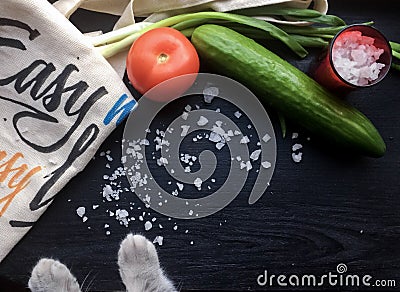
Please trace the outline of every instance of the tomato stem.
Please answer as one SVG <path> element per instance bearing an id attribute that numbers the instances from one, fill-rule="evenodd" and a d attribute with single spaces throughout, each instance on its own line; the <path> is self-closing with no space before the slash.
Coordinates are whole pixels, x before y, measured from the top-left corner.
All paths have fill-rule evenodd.
<path id="1" fill-rule="evenodd" d="M 161 53 L 158 57 L 158 63 L 162 64 L 163 63 L 167 62 L 167 61 L 169 57 L 167 54 L 163 53 Z"/>

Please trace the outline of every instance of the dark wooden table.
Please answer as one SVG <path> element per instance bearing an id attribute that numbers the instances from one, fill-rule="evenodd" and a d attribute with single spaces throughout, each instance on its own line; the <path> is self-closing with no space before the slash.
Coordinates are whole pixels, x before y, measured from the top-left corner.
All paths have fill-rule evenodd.
<path id="1" fill-rule="evenodd" d="M 110 175 L 120 164 L 122 125 L 107 139 L 96 156 L 85 169 L 64 188 L 35 226 L 20 242 L 0 265 L 0 275 L 26 286 L 31 268 L 40 257 L 51 257 L 59 259 L 70 267 L 81 283 L 87 275 L 84 288 L 90 287 L 89 291 L 105 291 L 124 290 L 117 271 L 116 256 L 120 242 L 128 232 L 141 233 L 153 240 L 158 234 L 164 236 L 164 244 L 158 248 L 162 265 L 173 280 L 184 290 L 264 290 L 257 283 L 257 277 L 265 271 L 275 274 L 323 274 L 336 271 L 338 263 L 347 264 L 348 274 L 370 274 L 375 279 L 394 279 L 400 288 L 400 186 L 399 181 L 400 159 L 400 73 L 390 72 L 386 79 L 375 87 L 351 93 L 347 98 L 372 120 L 381 133 L 387 145 L 387 153 L 383 158 L 373 159 L 354 156 L 340 149 L 328 145 L 294 125 L 289 125 L 289 137 L 282 139 L 278 119 L 272 114 L 278 145 L 277 165 L 271 184 L 266 193 L 255 205 L 249 206 L 247 202 L 251 179 L 240 194 L 228 207 L 216 214 L 203 219 L 187 221 L 167 218 L 145 207 L 135 195 L 129 192 L 122 193 L 119 201 L 103 202 L 102 189 L 107 180 L 102 179 L 105 174 Z M 399 1 L 330 0 L 330 13 L 342 16 L 349 24 L 374 20 L 377 27 L 391 40 L 400 41 Z M 99 28 L 110 29 L 115 18 L 80 10 L 71 19 L 77 26 L 89 31 Z M 134 201 L 135 207 L 130 213 L 138 219 L 124 228 L 106 210 L 129 209 Z M 303 144 L 303 161 L 297 165 L 291 158 L 291 147 L 296 142 Z M 153 229 L 145 232 L 143 223 L 137 217 L 146 210 L 145 221 L 156 218 Z M 290 54 L 291 63 L 306 71 L 311 59 L 295 60 Z M 86 207 L 87 222 L 83 223 L 75 210 L 81 206 Z M 123 176 L 117 179 L 123 188 L 130 186 Z M 99 154 L 111 150 L 112 162 Z M 299 132 L 299 138 L 295 141 L 290 138 L 292 132 Z M 359 290 L 356 288 L 336 288 L 338 290 Z M 377 291 L 389 290 L 375 287 Z M 94 211 L 93 205 L 100 205 Z M 163 225 L 163 229 L 158 228 L 159 223 Z"/>

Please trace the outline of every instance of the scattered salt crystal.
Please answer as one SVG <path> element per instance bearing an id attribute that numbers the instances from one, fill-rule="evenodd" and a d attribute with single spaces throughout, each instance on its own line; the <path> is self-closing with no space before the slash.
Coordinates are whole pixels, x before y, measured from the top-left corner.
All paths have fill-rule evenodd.
<path id="1" fill-rule="evenodd" d="M 208 119 L 203 116 L 200 116 L 200 117 L 197 123 L 198 126 L 203 126 L 207 125 L 208 121 Z"/>
<path id="2" fill-rule="evenodd" d="M 110 231 L 106 231 L 106 235 L 108 236 L 112 233 Z"/>
<path id="3" fill-rule="evenodd" d="M 152 223 L 150 221 L 146 221 L 144 225 L 146 231 L 150 230 L 152 227 Z"/>
<path id="4" fill-rule="evenodd" d="M 217 143 L 216 146 L 217 149 L 220 150 L 225 146 L 225 143 Z"/>
<path id="5" fill-rule="evenodd" d="M 140 145 L 142 145 L 149 146 L 150 144 L 149 140 L 145 139 L 142 139 L 140 143 Z"/>
<path id="6" fill-rule="evenodd" d="M 178 194 L 178 190 L 174 190 L 172 193 L 173 196 L 178 196 L 179 192 Z"/>
<path id="7" fill-rule="evenodd" d="M 267 161 L 265 161 L 261 163 L 262 167 L 266 168 L 267 169 L 271 167 L 271 163 Z"/>
<path id="8" fill-rule="evenodd" d="M 128 221 L 129 214 L 127 210 L 123 209 L 119 209 L 117 210 L 116 211 L 116 219 L 121 223 L 119 224 L 126 226 L 124 227 L 128 227 L 129 222 Z"/>
<path id="9" fill-rule="evenodd" d="M 240 156 L 237 156 L 236 159 L 239 163 L 242 159 Z"/>
<path id="10" fill-rule="evenodd" d="M 204 100 L 207 103 L 211 103 L 215 97 L 219 95 L 219 89 L 216 87 L 208 87 L 203 90 Z"/>
<path id="11" fill-rule="evenodd" d="M 241 135 L 241 132 L 239 130 L 235 130 L 234 133 L 235 136 Z"/>
<path id="12" fill-rule="evenodd" d="M 77 215 L 82 218 L 84 215 L 86 211 L 85 207 L 78 207 L 76 210 Z"/>
<path id="13" fill-rule="evenodd" d="M 241 113 L 238 111 L 234 113 L 235 117 L 239 119 L 242 115 L 242 113 Z"/>
<path id="14" fill-rule="evenodd" d="M 258 160 L 261 153 L 261 150 L 259 149 L 254 151 L 253 151 L 250 156 L 250 160 L 251 159 L 254 161 Z"/>
<path id="15" fill-rule="evenodd" d="M 218 134 L 214 132 L 211 132 L 209 136 L 209 141 L 216 143 L 220 142 L 222 139 L 222 137 Z"/>
<path id="16" fill-rule="evenodd" d="M 160 223 L 159 225 L 159 228 L 162 229 L 163 229 L 163 227 Z"/>
<path id="17" fill-rule="evenodd" d="M 293 133 L 292 134 L 292 139 L 297 139 L 299 135 L 299 134 L 295 132 Z"/>
<path id="18" fill-rule="evenodd" d="M 190 126 L 186 125 L 182 125 L 181 127 L 182 129 L 181 136 L 183 137 L 187 135 L 189 130 Z"/>
<path id="19" fill-rule="evenodd" d="M 199 189 L 201 189 L 202 181 L 202 179 L 200 178 L 196 178 L 194 181 L 194 185 Z"/>
<path id="20" fill-rule="evenodd" d="M 189 115 L 187 112 L 183 112 L 181 116 L 183 120 L 187 120 L 187 119 Z"/>
<path id="21" fill-rule="evenodd" d="M 185 109 L 187 112 L 191 111 L 192 107 L 190 105 L 186 105 Z"/>
<path id="22" fill-rule="evenodd" d="M 252 162 L 248 161 L 246 163 L 246 170 L 249 171 L 253 168 L 251 163 Z"/>
<path id="23" fill-rule="evenodd" d="M 93 210 L 97 209 L 99 206 L 100 205 L 94 205 L 92 206 Z"/>
<path id="24" fill-rule="evenodd" d="M 86 222 L 88 219 L 87 215 L 86 217 L 85 215 L 82 219 L 83 222 Z"/>
<path id="25" fill-rule="evenodd" d="M 160 246 L 164 245 L 163 244 L 163 238 L 164 240 L 163 236 L 156 236 L 156 237 L 153 242 L 154 243 L 156 243 Z"/>
<path id="26" fill-rule="evenodd" d="M 180 183 L 176 183 L 179 190 L 182 191 L 184 187 L 184 185 Z"/>
<path id="27" fill-rule="evenodd" d="M 172 228 L 176 231 L 178 228 L 178 226 L 176 225 Z"/>
<path id="28" fill-rule="evenodd" d="M 188 213 L 191 217 L 193 214 L 193 210 L 189 210 L 189 213 Z"/>
<path id="29" fill-rule="evenodd" d="M 248 137 L 246 136 L 242 137 L 242 139 L 240 140 L 240 144 L 248 144 L 250 141 Z"/>
<path id="30" fill-rule="evenodd" d="M 303 146 L 300 144 L 294 144 L 292 147 L 292 151 L 294 152 L 301 149 Z"/>
<path id="31" fill-rule="evenodd" d="M 193 245 L 194 243 L 194 241 L 191 241 L 190 244 Z"/>
<path id="32" fill-rule="evenodd" d="M 154 217 L 152 218 L 152 222 L 154 222 L 158 219 L 155 217 Z"/>
<path id="33" fill-rule="evenodd" d="M 302 158 L 302 154 L 300 151 L 298 154 L 294 153 L 292 153 L 292 157 L 293 161 L 297 163 L 301 162 Z"/>
<path id="34" fill-rule="evenodd" d="M 161 158 L 157 159 L 157 163 L 159 166 L 163 166 L 168 165 L 168 159 L 163 157 L 159 157 Z"/>
<path id="35" fill-rule="evenodd" d="M 242 161 L 241 161 L 240 165 L 240 169 L 242 169 L 246 168 L 246 163 Z"/>
<path id="36" fill-rule="evenodd" d="M 262 139 L 266 144 L 269 140 L 270 142 L 271 137 L 267 132 L 267 135 L 266 133 Z"/>

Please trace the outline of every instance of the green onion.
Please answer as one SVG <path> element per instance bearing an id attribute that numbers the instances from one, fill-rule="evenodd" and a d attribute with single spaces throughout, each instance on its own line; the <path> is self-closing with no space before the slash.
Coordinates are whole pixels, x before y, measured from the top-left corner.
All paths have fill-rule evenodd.
<path id="1" fill-rule="evenodd" d="M 342 26 L 346 23 L 340 18 L 336 16 L 332 15 L 328 15 L 322 14 L 316 10 L 308 9 L 282 8 L 274 6 L 266 6 L 264 7 L 260 7 L 238 10 L 234 12 L 250 16 L 282 16 L 288 18 L 286 19 L 301 21 L 305 21 L 336 26 Z"/>
<path id="2" fill-rule="evenodd" d="M 400 65 L 392 63 L 391 67 L 396 70 L 400 71 Z"/>
<path id="3" fill-rule="evenodd" d="M 202 12 L 178 15 L 160 21 L 156 23 L 140 22 L 99 36 L 91 37 L 91 42 L 104 57 L 108 58 L 129 48 L 134 41 L 144 33 L 154 28 L 167 27 L 171 27 L 181 31 L 185 36 L 190 37 L 195 28 L 206 23 L 215 23 L 229 27 L 251 38 L 262 40 L 276 39 L 281 41 L 300 57 L 304 58 L 308 53 L 304 47 L 310 48 L 315 47 L 320 48 L 324 48 L 329 45 L 329 41 L 340 31 L 346 27 L 345 22 L 339 17 L 332 15 L 324 15 L 317 11 L 309 9 L 280 8 L 273 5 L 270 6 L 238 10 L 235 12 L 239 14 L 216 12 Z M 321 25 L 318 26 L 307 26 L 275 25 L 260 19 L 254 18 L 254 16 L 281 16 L 293 20 L 313 22 Z M 400 60 L 400 44 L 395 42 L 390 42 L 393 58 Z M 400 65 L 392 63 L 392 68 L 400 71 Z M 373 25 L 373 22 L 367 22 L 363 25 Z"/>
<path id="4" fill-rule="evenodd" d="M 265 21 L 246 16 L 227 13 L 215 12 L 197 12 L 199 13 L 184 14 L 171 17 L 150 25 L 139 31 L 134 30 L 132 34 L 100 50 L 103 56 L 107 58 L 127 49 L 140 35 L 154 28 L 174 26 L 190 20 L 192 25 L 196 20 L 203 21 L 206 19 L 223 20 L 243 24 L 252 27 L 260 29 L 284 43 L 295 53 L 302 58 L 306 56 L 308 53 L 300 44 L 284 31 L 277 27 Z M 129 32 L 124 31 L 124 36 Z M 185 27 L 181 24 L 184 28 L 187 28 L 187 22 Z M 115 34 L 114 37 L 118 37 Z"/>

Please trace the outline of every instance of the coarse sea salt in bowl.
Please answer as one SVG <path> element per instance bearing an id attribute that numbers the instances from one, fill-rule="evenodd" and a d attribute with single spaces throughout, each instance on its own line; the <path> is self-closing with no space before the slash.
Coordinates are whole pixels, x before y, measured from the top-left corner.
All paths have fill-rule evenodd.
<path id="1" fill-rule="evenodd" d="M 392 60 L 391 48 L 389 42 L 382 33 L 372 26 L 355 24 L 348 26 L 339 32 L 332 40 L 326 56 L 314 72 L 314 79 L 321 84 L 326 87 L 333 90 L 362 88 L 374 85 L 381 81 L 386 75 L 390 68 Z"/>

